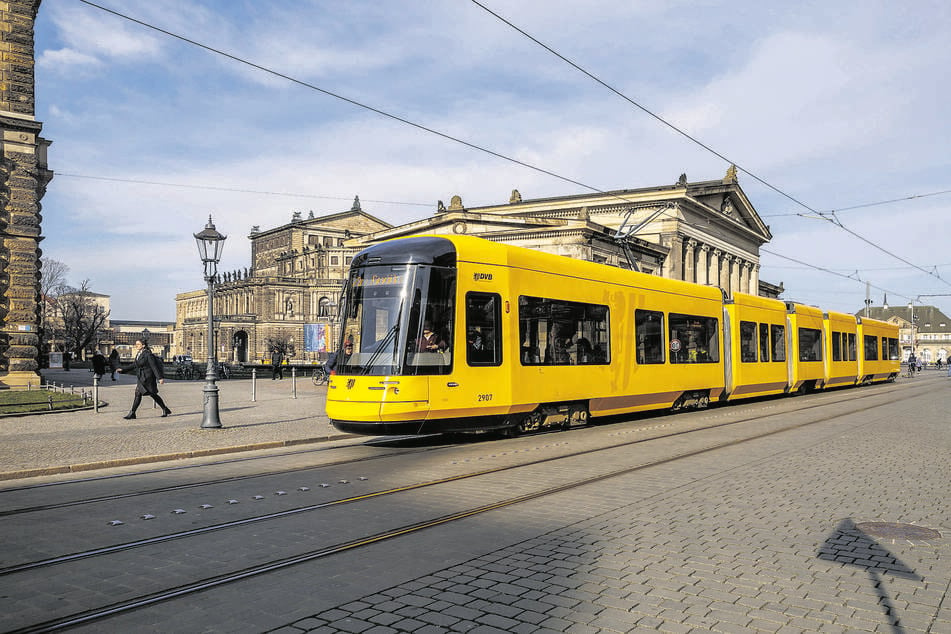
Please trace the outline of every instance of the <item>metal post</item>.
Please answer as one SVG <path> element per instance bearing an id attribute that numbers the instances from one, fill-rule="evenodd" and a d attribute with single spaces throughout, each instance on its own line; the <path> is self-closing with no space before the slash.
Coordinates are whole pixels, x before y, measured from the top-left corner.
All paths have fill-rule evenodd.
<path id="1" fill-rule="evenodd" d="M 200 428 L 209 429 L 215 429 L 223 427 L 219 415 L 219 399 L 218 388 L 216 384 L 217 376 L 215 365 L 215 355 L 213 317 L 214 275 L 207 275 L 206 280 L 208 284 L 208 337 L 206 378 L 206 383 L 203 389 L 204 399 L 203 419 Z"/>
<path id="2" fill-rule="evenodd" d="M 94 408 L 94 412 L 97 413 L 99 412 L 99 381 L 98 377 L 94 375 L 93 382 L 93 390 Z"/>
<path id="3" fill-rule="evenodd" d="M 256 403 L 256 368 L 252 368 L 251 385 L 251 401 Z"/>
<path id="4" fill-rule="evenodd" d="M 292 376 L 292 380 L 293 398 L 296 399 L 297 397 L 296 374 L 296 367 L 292 367 L 291 370 Z"/>

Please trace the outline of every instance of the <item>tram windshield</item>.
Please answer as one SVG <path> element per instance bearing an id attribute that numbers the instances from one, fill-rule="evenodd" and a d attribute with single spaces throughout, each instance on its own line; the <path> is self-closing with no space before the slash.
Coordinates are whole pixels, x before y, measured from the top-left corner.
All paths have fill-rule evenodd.
<path id="1" fill-rule="evenodd" d="M 348 295 L 342 322 L 342 344 L 336 371 L 342 375 L 415 375 L 448 374 L 452 368 L 452 347 L 455 286 L 455 269 L 424 265 L 359 266 L 351 270 Z"/>

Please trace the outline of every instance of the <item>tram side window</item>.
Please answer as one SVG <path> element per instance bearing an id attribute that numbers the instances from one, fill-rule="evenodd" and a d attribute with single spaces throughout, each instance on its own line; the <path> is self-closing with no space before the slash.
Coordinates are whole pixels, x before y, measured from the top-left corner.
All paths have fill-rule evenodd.
<path id="1" fill-rule="evenodd" d="M 854 333 L 848 333 L 848 361 L 857 361 L 856 335 Z"/>
<path id="2" fill-rule="evenodd" d="M 879 357 L 878 352 L 878 341 L 875 336 L 865 335 L 864 338 L 864 348 L 865 360 L 868 361 L 878 360 Z"/>
<path id="3" fill-rule="evenodd" d="M 799 360 L 804 362 L 813 361 L 822 361 L 821 336 L 821 331 L 817 329 L 803 328 L 798 328 L 799 346 Z"/>
<path id="4" fill-rule="evenodd" d="M 786 362 L 785 326 L 779 325 L 771 325 L 770 328 L 772 351 L 772 360 L 775 362 Z"/>
<path id="5" fill-rule="evenodd" d="M 769 324 L 760 324 L 759 327 L 760 355 L 760 362 L 768 362 L 770 358 L 770 347 Z"/>
<path id="6" fill-rule="evenodd" d="M 832 361 L 842 361 L 842 341 L 844 338 L 844 333 L 836 331 L 832 333 L 831 343 L 832 349 Z"/>
<path id="7" fill-rule="evenodd" d="M 608 306 L 543 298 L 519 296 L 519 334 L 521 345 L 521 364 L 526 365 L 605 365 L 610 363 L 609 313 Z"/>
<path id="8" fill-rule="evenodd" d="M 640 365 L 664 362 L 664 314 L 653 310 L 634 310 L 634 335 L 637 342 L 637 361 Z"/>
<path id="9" fill-rule="evenodd" d="M 899 359 L 899 347 L 897 338 L 888 338 L 888 359 L 894 361 Z"/>
<path id="10" fill-rule="evenodd" d="M 753 322 L 740 321 L 740 336 L 741 358 L 741 362 L 757 362 L 757 347 L 756 340 L 757 324 Z"/>
<path id="11" fill-rule="evenodd" d="M 671 313 L 668 318 L 668 326 L 670 357 L 671 363 L 719 363 L 718 328 L 718 320 L 714 318 Z M 753 348 L 755 356 L 755 343 Z"/>
<path id="12" fill-rule="evenodd" d="M 501 316 L 501 297 L 496 294 L 470 292 L 466 294 L 466 353 L 467 363 L 471 366 L 499 366 L 502 360 L 501 352 L 502 348 L 500 332 Z"/>
<path id="13" fill-rule="evenodd" d="M 661 364 L 665 363 L 663 332 L 664 317 L 662 312 L 643 310 L 635 310 L 635 319 L 636 360 L 638 364 Z"/>

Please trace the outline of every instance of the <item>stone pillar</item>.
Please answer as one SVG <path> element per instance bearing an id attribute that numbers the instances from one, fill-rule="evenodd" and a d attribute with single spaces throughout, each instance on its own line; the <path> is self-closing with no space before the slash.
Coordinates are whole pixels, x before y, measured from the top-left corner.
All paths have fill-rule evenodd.
<path id="1" fill-rule="evenodd" d="M 677 234 L 672 234 L 666 237 L 670 248 L 668 256 L 665 261 L 663 267 L 663 277 L 671 279 L 683 280 L 683 238 Z M 661 244 L 665 242 L 662 237 Z"/>
<path id="2" fill-rule="evenodd" d="M 731 268 L 731 292 L 736 293 L 741 292 L 741 278 L 743 259 L 739 256 L 734 255 Z"/>
<path id="3" fill-rule="evenodd" d="M 721 260 L 724 252 L 720 249 L 714 248 L 712 251 L 709 266 L 708 283 L 715 286 L 721 286 L 720 281 Z"/>
<path id="4" fill-rule="evenodd" d="M 720 287 L 724 289 L 728 294 L 732 292 L 730 284 L 731 280 L 730 274 L 731 272 L 731 262 L 733 258 L 730 254 L 724 253 L 721 257 L 721 262 L 719 282 Z"/>
<path id="5" fill-rule="evenodd" d="M 752 263 L 744 260 L 740 280 L 742 292 L 750 294 L 750 274 L 752 266 Z"/>
<path id="6" fill-rule="evenodd" d="M 699 247 L 698 256 L 698 260 L 696 269 L 697 275 L 697 283 L 706 285 L 709 284 L 709 263 L 708 265 L 710 247 L 702 243 Z"/>
<path id="7" fill-rule="evenodd" d="M 750 282 L 750 293 L 754 295 L 759 295 L 759 277 L 758 272 L 760 268 L 760 265 L 756 264 L 751 265 Z"/>
<path id="8" fill-rule="evenodd" d="M 692 239 L 688 239 L 685 243 L 684 262 L 685 262 L 684 279 L 689 282 L 696 282 L 696 262 L 695 249 L 697 245 L 696 241 Z"/>
<path id="9" fill-rule="evenodd" d="M 39 201 L 53 175 L 47 168 L 46 153 L 49 142 L 39 136 L 42 125 L 35 121 L 33 27 L 40 0 L 8 0 L 0 3 L 0 156 L 0 384 L 9 387 L 39 383 L 39 376 L 40 274 L 41 208 Z"/>

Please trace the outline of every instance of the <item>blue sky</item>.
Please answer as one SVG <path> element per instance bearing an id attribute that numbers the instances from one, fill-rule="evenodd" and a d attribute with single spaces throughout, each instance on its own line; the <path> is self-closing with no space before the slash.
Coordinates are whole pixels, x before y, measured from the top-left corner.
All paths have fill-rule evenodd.
<path id="1" fill-rule="evenodd" d="M 942 1 L 690 2 L 490 0 L 486 5 L 639 103 L 793 198 L 820 212 L 834 210 L 845 227 L 946 282 L 875 248 L 781 195 L 741 172 L 739 182 L 775 236 L 762 255 L 761 279 L 786 285 L 784 298 L 851 313 L 864 307 L 866 279 L 877 306 L 887 290 L 890 305 L 928 294 L 951 295 L 951 192 L 951 166 L 948 74 L 951 62 L 951 5 Z M 44 124 L 54 178 L 43 201 L 44 255 L 68 264 L 73 284 L 89 279 L 93 290 L 112 296 L 113 319 L 174 320 L 174 294 L 204 287 L 193 238 L 212 214 L 219 230 L 228 235 L 222 271 L 250 266 L 250 227 L 270 228 L 289 222 L 294 211 L 320 215 L 344 211 L 358 194 L 366 211 L 396 225 L 433 214 L 436 202 L 458 193 L 468 207 L 500 203 L 517 187 L 525 199 L 582 193 L 585 189 L 418 130 L 73 0 L 42 0 L 36 27 L 36 118 Z M 243 1 L 101 0 L 98 4 L 305 82 L 603 190 L 673 184 L 682 172 L 693 182 L 721 178 L 729 164 L 643 113 L 468 1 L 304 0 Z M 951 315 L 951 297 L 921 298 Z M 845 279 L 777 256 L 785 256 L 862 280 Z M 917 198 L 851 210 L 846 207 L 912 197 Z"/>

